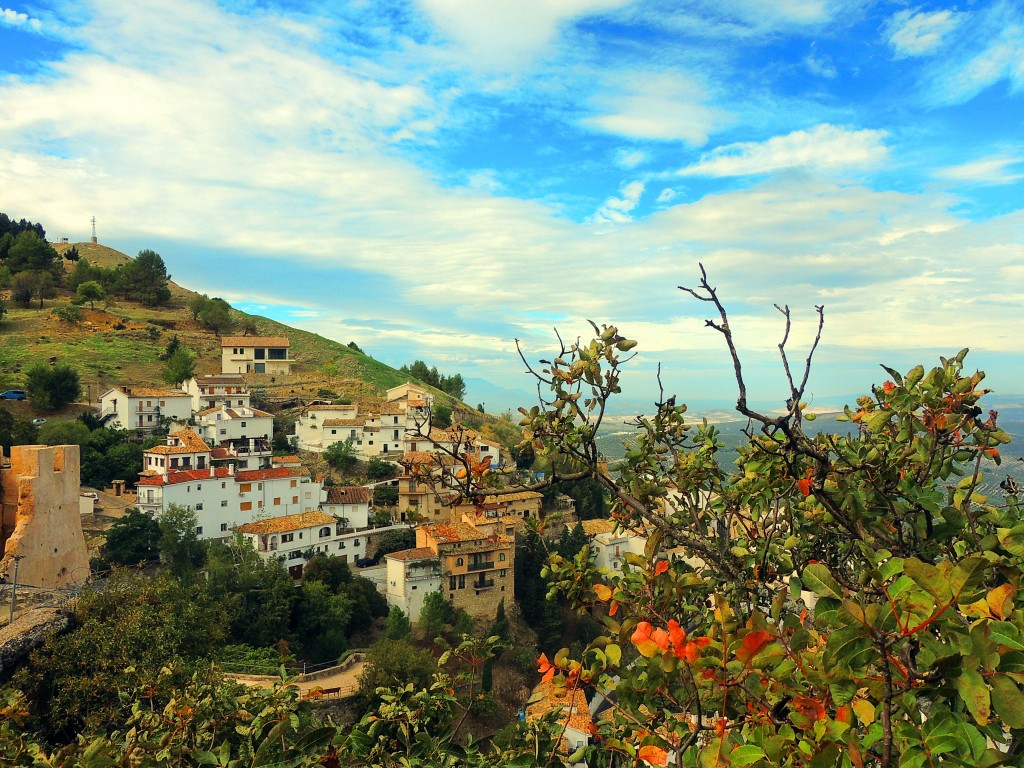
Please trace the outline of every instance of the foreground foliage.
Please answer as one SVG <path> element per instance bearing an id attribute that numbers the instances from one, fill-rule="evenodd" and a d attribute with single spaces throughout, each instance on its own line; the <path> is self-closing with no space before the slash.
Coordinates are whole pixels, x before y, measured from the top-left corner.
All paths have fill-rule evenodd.
<path id="1" fill-rule="evenodd" d="M 593 438 L 609 398 L 618 392 L 623 356 L 634 345 L 611 326 L 598 330 L 597 339 L 564 347 L 537 375 L 543 404 L 523 414 L 533 448 L 572 456 L 584 472 L 602 480 L 612 493 L 619 525 L 650 534 L 645 556 L 628 555 L 622 574 L 596 571 L 586 550 L 572 560 L 555 556 L 549 569 L 558 589 L 602 617 L 606 632 L 574 658 L 565 650 L 539 664 L 546 676 L 609 694 L 612 716 L 600 724 L 597 742 L 578 755 L 599 766 L 613 759 L 707 766 L 859 766 L 1018 765 L 1024 758 L 1024 613 L 1016 603 L 1024 554 L 1024 527 L 1015 495 L 996 503 L 977 492 L 983 471 L 1000 461 L 999 446 L 1009 441 L 993 410 L 982 416 L 983 374 L 964 371 L 965 350 L 927 371 L 920 365 L 903 374 L 886 368 L 889 379 L 846 411 L 851 433 L 809 435 L 803 397 L 814 349 L 795 375 L 788 361 L 789 308 L 780 352 L 790 389 L 784 415 L 760 414 L 748 406 L 741 362 L 718 294 L 704 281 L 691 294 L 714 305 L 718 316 L 707 324 L 722 335 L 732 358 L 739 392 L 737 409 L 751 420 L 750 440 L 732 471 L 718 465 L 718 432 L 711 424 L 687 424 L 684 405 L 665 397 L 652 416 L 638 419 L 639 436 L 630 447 L 618 482 L 601 473 Z"/>

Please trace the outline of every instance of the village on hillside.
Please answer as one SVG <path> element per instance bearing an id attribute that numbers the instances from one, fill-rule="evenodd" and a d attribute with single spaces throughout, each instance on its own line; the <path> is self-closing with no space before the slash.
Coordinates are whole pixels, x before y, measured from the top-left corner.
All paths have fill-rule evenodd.
<path id="1" fill-rule="evenodd" d="M 618 570 L 626 553 L 642 554 L 647 539 L 641 532 L 621 530 L 609 519 L 577 521 L 572 498 L 559 493 L 545 506 L 541 492 L 517 487 L 533 476 L 517 469 L 506 447 L 457 421 L 442 428 L 431 423 L 435 396 L 429 389 L 410 382 L 388 389 L 378 407 L 334 401 L 313 401 L 302 407 L 289 438 L 292 454 L 273 451 L 274 414 L 253 406 L 248 382 L 255 373 L 289 377 L 295 364 L 287 337 L 223 336 L 219 374 L 195 375 L 175 386 L 161 388 L 125 382 L 100 393 L 95 417 L 101 426 L 144 438 L 165 435 L 159 443 L 144 449 L 140 476 L 115 479 L 107 490 L 78 486 L 78 446 L 13 446 L 9 466 L 3 467 L 4 549 L 0 569 L 7 583 L 22 582 L 22 608 L 32 605 L 29 585 L 56 591 L 79 588 L 89 577 L 89 560 L 81 524 L 112 513 L 98 508 L 101 499 L 117 499 L 120 514 L 134 508 L 155 521 L 174 510 L 190 513 L 198 541 L 242 543 L 266 562 L 278 564 L 298 584 L 313 557 L 335 558 L 372 583 L 388 603 L 416 624 L 430 594 L 440 594 L 451 607 L 482 623 L 493 622 L 499 611 L 515 606 L 516 537 L 531 527 L 555 543 L 571 528 L 589 542 L 596 567 Z M 390 477 L 363 485 L 338 485 L 304 467 L 339 444 L 361 461 L 387 462 Z M 529 708 L 533 717 L 564 707 L 573 750 L 589 737 L 579 726 L 581 703 L 559 701 L 564 692 L 540 684 Z M 468 470 L 487 474 L 487 494 L 465 499 L 462 479 Z M 395 532 L 404 532 L 412 546 L 383 552 L 382 545 Z"/>

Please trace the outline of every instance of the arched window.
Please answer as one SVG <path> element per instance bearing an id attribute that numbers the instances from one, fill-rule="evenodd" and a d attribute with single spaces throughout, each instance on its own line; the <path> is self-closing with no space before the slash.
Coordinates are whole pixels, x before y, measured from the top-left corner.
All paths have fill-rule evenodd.
<path id="1" fill-rule="evenodd" d="M 506 556 L 505 553 L 499 553 L 499 561 L 503 562 L 506 560 Z"/>
<path id="2" fill-rule="evenodd" d="M 460 567 L 464 565 L 464 561 L 462 557 L 458 557 L 456 561 L 456 567 Z"/>
<path id="3" fill-rule="evenodd" d="M 322 527 L 319 532 L 319 538 L 323 538 L 331 536 L 331 527 Z"/>

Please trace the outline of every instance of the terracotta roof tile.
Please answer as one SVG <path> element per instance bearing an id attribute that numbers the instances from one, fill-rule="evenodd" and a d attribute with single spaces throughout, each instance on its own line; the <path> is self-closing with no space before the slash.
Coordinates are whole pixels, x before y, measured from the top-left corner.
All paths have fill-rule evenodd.
<path id="1" fill-rule="evenodd" d="M 147 387 L 134 387 L 118 386 L 113 388 L 130 397 L 152 397 L 163 398 L 184 397 L 191 398 L 190 394 L 177 390 L 170 390 Z"/>
<path id="2" fill-rule="evenodd" d="M 533 690 L 533 695 L 539 694 L 542 698 L 534 703 L 529 705 L 526 712 L 527 719 L 536 719 L 553 710 L 560 712 L 559 722 L 565 722 L 567 715 L 569 726 L 583 733 L 589 733 L 593 725 L 585 693 L 582 688 L 571 689 L 566 686 L 558 686 L 552 681 L 539 683 Z"/>
<path id="3" fill-rule="evenodd" d="M 254 336 L 250 337 L 246 336 L 241 337 L 234 336 L 230 337 L 222 337 L 221 342 L 221 347 L 289 347 L 290 343 L 288 337 L 258 337 Z"/>
<path id="4" fill-rule="evenodd" d="M 168 439 L 177 439 L 177 445 L 170 445 L 154 446 L 144 452 L 160 455 L 209 452 L 210 448 L 194 430 L 184 429 L 170 435 Z"/>
<path id="5" fill-rule="evenodd" d="M 616 521 L 609 519 L 591 519 L 582 521 L 583 531 L 589 536 L 611 533 L 616 528 Z"/>
<path id="6" fill-rule="evenodd" d="M 234 530 L 238 532 L 261 535 L 286 532 L 323 525 L 333 525 L 337 522 L 334 517 L 318 510 L 260 520 L 236 526 Z"/>
<path id="7" fill-rule="evenodd" d="M 487 538 L 488 534 L 481 531 L 471 525 L 464 523 L 441 523 L 439 524 L 431 524 L 423 526 L 426 533 L 440 543 L 478 540 Z"/>
<path id="8" fill-rule="evenodd" d="M 323 420 L 323 426 L 327 427 L 334 426 L 357 426 L 362 427 L 364 423 L 364 420 L 357 418 L 350 418 L 346 419 L 338 418 L 332 418 Z"/>
<path id="9" fill-rule="evenodd" d="M 301 458 L 296 455 L 288 455 L 284 456 L 273 457 L 272 461 L 274 464 L 283 465 L 288 465 L 301 464 Z"/>
<path id="10" fill-rule="evenodd" d="M 402 561 L 406 561 L 428 559 L 436 558 L 437 554 L 434 550 L 428 547 L 422 547 L 420 548 L 414 548 L 386 554 L 384 558 Z"/>
<path id="11" fill-rule="evenodd" d="M 357 504 L 368 503 L 370 499 L 370 491 L 364 487 L 344 487 L 334 486 L 327 489 L 327 504 Z"/>
<path id="12" fill-rule="evenodd" d="M 504 502 L 522 501 L 533 500 L 538 500 L 542 499 L 542 493 L 531 491 L 523 491 L 509 494 L 498 494 L 486 496 L 484 500 L 484 504 L 496 504 L 500 505 Z"/>

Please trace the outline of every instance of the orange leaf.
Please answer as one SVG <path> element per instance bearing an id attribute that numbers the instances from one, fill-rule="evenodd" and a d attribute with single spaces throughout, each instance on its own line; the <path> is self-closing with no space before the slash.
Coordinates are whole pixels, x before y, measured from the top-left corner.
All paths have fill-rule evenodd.
<path id="1" fill-rule="evenodd" d="M 1014 598 L 1018 589 L 1011 584 L 1007 583 L 993 589 L 986 594 L 986 601 L 993 616 L 1003 620 L 1013 611 Z"/>
<path id="2" fill-rule="evenodd" d="M 676 655 L 681 655 L 687 634 L 674 619 L 668 622 L 668 631 L 671 642 L 676 651 Z"/>
<path id="3" fill-rule="evenodd" d="M 593 587 L 599 601 L 606 602 L 610 600 L 612 593 L 612 589 L 608 586 L 604 584 L 595 584 Z"/>
<path id="4" fill-rule="evenodd" d="M 651 639 L 652 627 L 649 622 L 643 621 L 638 623 L 637 627 L 631 637 L 631 641 L 642 655 L 647 658 L 651 658 L 658 653 L 659 647 L 657 643 Z"/>
<path id="5" fill-rule="evenodd" d="M 549 667 L 547 671 L 543 674 L 542 678 L 542 682 L 546 683 L 551 681 L 554 676 L 556 671 L 554 667 Z"/>
<path id="6" fill-rule="evenodd" d="M 853 718 L 853 709 L 848 705 L 844 705 L 837 708 L 835 721 L 847 724 L 852 724 Z"/>
<path id="7" fill-rule="evenodd" d="M 736 651 L 735 658 L 746 665 L 763 647 L 774 639 L 773 635 L 765 630 L 758 629 L 749 633 L 744 639 L 739 649 Z"/>
<path id="8" fill-rule="evenodd" d="M 536 661 L 538 672 L 543 673 L 547 671 L 552 668 L 552 666 L 545 653 L 542 653 Z"/>
<path id="9" fill-rule="evenodd" d="M 637 755 L 639 760 L 644 760 L 653 765 L 667 765 L 667 751 L 661 748 L 653 745 L 648 745 L 640 748 Z"/>
<path id="10" fill-rule="evenodd" d="M 668 650 L 669 644 L 669 635 L 666 630 L 659 628 L 653 631 L 651 638 L 662 650 Z"/>
<path id="11" fill-rule="evenodd" d="M 619 601 L 613 600 L 610 605 L 609 610 L 609 616 L 614 616 L 617 612 L 619 605 Z"/>
<path id="12" fill-rule="evenodd" d="M 897 387 L 894 383 L 890 381 L 886 381 L 882 386 L 884 393 L 891 393 Z"/>
<path id="13" fill-rule="evenodd" d="M 667 560 L 661 560 L 656 564 L 655 569 L 655 575 L 660 575 L 666 572 L 669 568 L 669 564 Z"/>
<path id="14" fill-rule="evenodd" d="M 825 710 L 824 706 L 820 700 L 798 694 L 792 701 L 797 710 L 811 721 L 821 720 L 825 718 Z"/>

